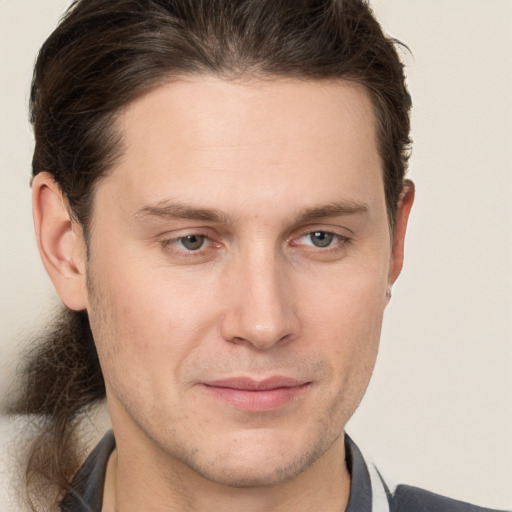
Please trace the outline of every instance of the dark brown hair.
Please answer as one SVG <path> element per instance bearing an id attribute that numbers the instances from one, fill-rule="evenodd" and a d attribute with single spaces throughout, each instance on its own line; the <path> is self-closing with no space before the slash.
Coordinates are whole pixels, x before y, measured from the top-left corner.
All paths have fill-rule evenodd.
<path id="1" fill-rule="evenodd" d="M 308 80 L 341 79 L 354 81 L 365 86 L 373 100 L 389 221 L 392 230 L 409 154 L 410 98 L 405 86 L 403 68 L 397 53 L 396 42 L 384 35 L 367 2 L 360 0 L 76 0 L 54 32 L 43 45 L 36 63 L 30 99 L 31 115 L 36 140 L 33 161 L 33 173 L 50 172 L 67 197 L 75 221 L 81 224 L 87 237 L 91 226 L 95 187 L 123 152 L 122 138 L 115 128 L 116 117 L 126 105 L 145 92 L 175 78 L 192 74 L 212 74 L 229 80 L 244 76 L 267 78 L 289 77 Z M 24 381 L 24 395 L 13 407 L 13 412 L 34 414 L 46 419 L 43 439 L 36 442 L 27 475 L 41 474 L 58 484 L 62 494 L 76 468 L 77 459 L 72 450 L 72 433 L 78 417 L 85 409 L 104 397 L 104 387 L 86 312 L 69 312 L 28 361 L 28 377 Z"/>

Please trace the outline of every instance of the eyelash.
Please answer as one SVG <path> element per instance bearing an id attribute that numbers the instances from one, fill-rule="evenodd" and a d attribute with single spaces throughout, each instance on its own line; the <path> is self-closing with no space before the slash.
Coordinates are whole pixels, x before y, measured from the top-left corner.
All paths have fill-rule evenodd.
<path id="1" fill-rule="evenodd" d="M 160 243 L 163 249 L 181 257 L 190 258 L 204 258 L 207 251 L 221 248 L 222 244 L 205 234 L 200 232 L 196 233 L 192 232 L 188 234 L 170 239 L 162 240 Z M 329 231 L 320 229 L 307 231 L 288 241 L 289 245 L 293 247 L 306 247 L 306 251 L 313 251 L 319 253 L 335 252 L 343 249 L 351 242 L 351 238 Z M 301 244 L 298 241 L 314 234 L 320 234 L 332 237 L 333 243 L 323 247 L 312 244 Z M 179 247 L 178 244 L 182 244 L 183 240 L 192 237 L 199 237 L 203 239 L 202 245 L 195 250 L 183 247 Z"/>
<path id="2" fill-rule="evenodd" d="M 204 243 L 207 243 L 209 245 L 215 245 L 219 248 L 221 247 L 221 243 L 215 242 L 210 236 L 200 233 L 192 233 L 182 236 L 170 239 L 163 240 L 161 243 L 162 247 L 169 252 L 180 253 L 178 254 L 187 257 L 192 257 L 197 256 L 204 255 L 205 251 L 203 248 Z M 203 244 L 195 250 L 184 248 L 186 247 L 179 248 L 177 244 L 182 243 L 183 240 L 192 237 L 199 237 L 203 239 Z"/>
<path id="3" fill-rule="evenodd" d="M 335 242 L 328 245 L 324 246 L 317 246 L 313 244 L 302 244 L 307 247 L 311 247 L 311 250 L 321 251 L 324 252 L 330 250 L 335 250 L 341 247 L 345 247 L 351 240 L 350 238 L 336 233 L 324 230 L 313 230 L 303 234 L 291 241 L 290 245 L 295 246 L 299 246 L 300 244 L 295 242 L 298 240 L 315 235 L 321 234 L 325 236 L 331 237 L 331 240 Z"/>

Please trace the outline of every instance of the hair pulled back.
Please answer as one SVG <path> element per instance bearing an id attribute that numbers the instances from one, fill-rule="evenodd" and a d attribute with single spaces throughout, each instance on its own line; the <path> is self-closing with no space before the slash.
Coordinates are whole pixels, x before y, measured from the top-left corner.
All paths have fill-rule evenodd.
<path id="1" fill-rule="evenodd" d="M 409 156 L 410 98 L 405 86 L 403 68 L 396 51 L 396 42 L 384 35 L 367 2 L 360 0 L 75 0 L 58 26 L 41 48 L 35 67 L 30 98 L 31 119 L 35 135 L 33 174 L 45 171 L 51 174 L 67 198 L 74 218 L 83 228 L 86 238 L 91 229 L 95 187 L 123 153 L 122 137 L 116 130 L 115 121 L 121 110 L 137 97 L 161 84 L 186 75 L 212 74 L 229 80 L 244 76 L 267 78 L 286 77 L 309 80 L 340 79 L 351 80 L 365 86 L 373 100 L 389 222 L 392 229 Z M 59 324 L 44 340 L 28 360 L 24 394 L 12 411 L 38 415 L 45 419 L 44 436 L 37 439 L 27 474 L 38 474 L 57 484 L 61 496 L 77 468 L 78 459 L 73 451 L 72 432 L 81 413 L 106 395 L 86 312 L 67 311 Z"/>

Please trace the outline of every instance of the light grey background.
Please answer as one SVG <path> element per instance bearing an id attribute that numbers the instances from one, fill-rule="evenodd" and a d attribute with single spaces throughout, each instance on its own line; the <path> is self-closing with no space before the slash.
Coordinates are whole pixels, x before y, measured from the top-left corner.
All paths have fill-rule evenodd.
<path id="1" fill-rule="evenodd" d="M 503 508 L 512 508 L 512 51 L 512 0 L 374 0 L 372 4 L 387 32 L 407 43 L 415 57 L 404 53 L 414 105 L 413 134 L 415 142 L 410 174 L 417 186 L 417 200 L 412 213 L 404 272 L 397 285 L 385 320 L 380 356 L 370 390 L 347 429 L 367 454 L 372 455 L 386 475 L 462 499 Z M 0 0 L 0 396 L 6 394 L 19 348 L 37 321 L 41 322 L 56 299 L 38 257 L 31 223 L 29 182 L 32 137 L 27 120 L 27 101 L 31 69 L 37 50 L 69 2 L 65 0 Z M 15 428 L 3 418 L 0 431 L 4 451 L 9 447 Z M 11 469 L 0 467 L 0 481 L 6 483 Z M 10 510 L 5 500 L 0 489 L 0 510 Z M 8 464 L 0 454 L 0 466 Z"/>

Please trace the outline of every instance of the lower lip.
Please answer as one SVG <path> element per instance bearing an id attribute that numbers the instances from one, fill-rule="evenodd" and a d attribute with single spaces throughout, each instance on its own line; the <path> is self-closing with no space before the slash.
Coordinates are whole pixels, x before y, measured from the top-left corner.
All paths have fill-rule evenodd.
<path id="1" fill-rule="evenodd" d="M 273 411 L 283 406 L 299 397 L 309 385 L 309 382 L 302 385 L 289 387 L 282 387 L 266 390 L 252 390 L 238 389 L 205 385 L 204 387 L 207 392 L 217 398 L 243 411 L 258 412 Z"/>

